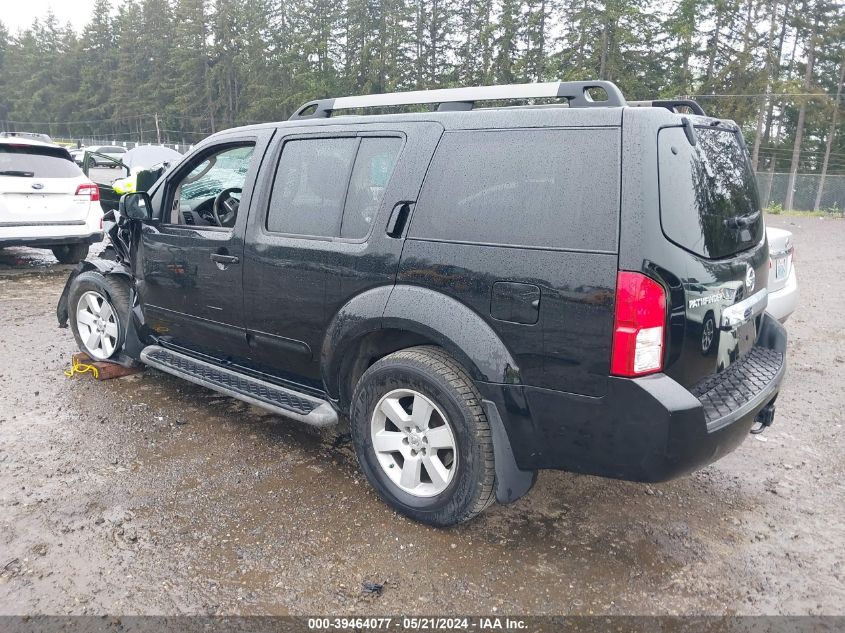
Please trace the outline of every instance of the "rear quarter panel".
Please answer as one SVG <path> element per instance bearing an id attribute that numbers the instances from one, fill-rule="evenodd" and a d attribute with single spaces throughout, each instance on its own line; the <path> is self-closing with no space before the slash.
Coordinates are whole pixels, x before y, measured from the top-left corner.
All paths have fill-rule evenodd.
<path id="1" fill-rule="evenodd" d="M 423 286 L 446 295 L 469 307 L 498 335 L 518 365 L 521 380 L 527 385 L 599 397 L 605 392 L 609 366 L 618 242 L 620 129 L 616 126 L 592 127 L 565 124 L 567 113 L 559 113 L 557 124 L 542 129 L 456 130 L 453 139 L 442 139 L 425 180 L 404 247 L 397 283 Z M 521 288 L 533 295 L 528 299 L 516 297 L 514 317 L 504 316 L 493 284 Z M 529 318 L 532 298 L 538 297 L 536 320 Z M 551 234 L 546 227 L 557 227 Z"/>

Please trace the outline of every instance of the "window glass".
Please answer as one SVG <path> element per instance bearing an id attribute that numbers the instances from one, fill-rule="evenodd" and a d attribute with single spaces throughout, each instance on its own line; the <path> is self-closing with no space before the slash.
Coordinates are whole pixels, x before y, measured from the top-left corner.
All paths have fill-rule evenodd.
<path id="1" fill-rule="evenodd" d="M 82 172 L 66 150 L 59 148 L 19 145 L 0 144 L 0 176 L 46 178 L 72 178 L 80 176 Z"/>
<path id="2" fill-rule="evenodd" d="M 176 183 L 169 223 L 202 226 L 232 227 L 235 223 L 246 178 L 254 152 L 254 144 L 234 146 L 230 145 L 202 159 L 189 173 Z"/>
<path id="3" fill-rule="evenodd" d="M 313 236 L 335 236 L 339 234 L 343 206 L 350 174 L 358 143 L 357 137 L 290 140 L 285 143 L 278 166 L 271 196 L 266 229 L 275 232 Z"/>
<path id="4" fill-rule="evenodd" d="M 619 204 L 619 129 L 565 129 L 450 132 L 445 135 L 432 161 L 414 216 L 410 232 L 411 237 L 468 242 L 558 248 L 616 251 Z"/>
<path id="5" fill-rule="evenodd" d="M 661 220 L 666 236 L 680 246 L 704 257 L 717 258 L 729 256 L 757 244 L 763 237 L 763 222 L 755 178 L 746 152 L 740 143 L 736 132 L 716 127 L 696 127 L 697 144 L 691 146 L 681 128 L 665 128 L 659 132 L 660 206 Z"/>
<path id="6" fill-rule="evenodd" d="M 363 137 L 361 141 L 349 185 L 343 217 L 340 236 L 346 238 L 362 238 L 369 233 L 370 227 L 378 212 L 398 158 L 402 145 L 402 139 L 394 137 Z"/>

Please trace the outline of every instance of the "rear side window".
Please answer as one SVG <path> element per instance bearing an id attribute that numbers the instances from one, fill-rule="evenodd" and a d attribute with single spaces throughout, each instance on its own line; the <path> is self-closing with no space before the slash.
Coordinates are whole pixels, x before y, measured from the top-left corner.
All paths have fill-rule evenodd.
<path id="1" fill-rule="evenodd" d="M 695 127 L 697 145 L 690 145 L 682 128 L 665 128 L 660 131 L 658 139 L 661 223 L 666 236 L 680 246 L 698 255 L 711 259 L 728 257 L 757 244 L 763 237 L 763 222 L 755 178 L 745 150 L 739 141 L 738 132 L 717 127 Z"/>
<path id="2" fill-rule="evenodd" d="M 358 143 L 358 138 L 323 138 L 315 139 L 292 140 L 285 143 L 273 186 L 267 223 L 267 230 L 274 232 L 313 236 L 333 236 L 339 233 L 341 217 L 347 186 Z"/>
<path id="3" fill-rule="evenodd" d="M 72 178 L 80 176 L 82 173 L 79 167 L 75 164 L 67 151 L 59 148 L 19 145 L 0 144 L 0 176 L 9 176 L 43 178 Z"/>
<path id="4" fill-rule="evenodd" d="M 374 138 L 364 137 L 361 141 L 350 180 L 341 229 L 340 236 L 347 238 L 360 238 L 367 235 L 372 222 L 377 214 L 395 166 L 402 144 L 402 139 L 395 137 Z"/>
<path id="5" fill-rule="evenodd" d="M 395 137 L 342 137 L 338 138 L 316 138 L 291 140 L 284 144 L 273 186 L 266 226 L 269 231 L 303 236 L 361 238 L 367 235 L 372 222 L 380 207 L 402 146 L 402 139 Z"/>
<path id="6" fill-rule="evenodd" d="M 619 129 L 547 129 L 451 132 L 444 135 L 429 169 L 410 231 L 410 237 L 475 243 L 569 249 L 616 250 L 619 206 Z"/>

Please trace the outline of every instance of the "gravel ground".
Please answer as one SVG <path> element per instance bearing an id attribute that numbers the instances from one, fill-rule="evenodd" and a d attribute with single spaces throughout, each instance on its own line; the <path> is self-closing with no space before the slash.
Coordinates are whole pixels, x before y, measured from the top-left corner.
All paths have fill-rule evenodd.
<path id="1" fill-rule="evenodd" d="M 134 376 L 105 382 L 63 376 L 75 347 L 71 333 L 56 327 L 54 308 L 69 268 L 56 265 L 50 254 L 24 249 L 5 249 L 0 261 L 0 614 L 104 614 L 336 614 L 431 613 L 594 614 L 845 614 L 845 469 L 843 462 L 845 339 L 839 318 L 845 313 L 845 221 L 777 216 L 768 222 L 795 232 L 802 301 L 788 325 L 790 365 L 774 426 L 762 436 L 751 437 L 733 454 L 694 475 L 652 486 L 544 471 L 531 494 L 509 507 L 495 506 L 473 523 L 446 531 L 427 528 L 400 517 L 383 505 L 363 480 L 343 430 L 323 434 L 150 369 Z M 363 582 L 385 583 L 381 595 L 362 592 Z"/>

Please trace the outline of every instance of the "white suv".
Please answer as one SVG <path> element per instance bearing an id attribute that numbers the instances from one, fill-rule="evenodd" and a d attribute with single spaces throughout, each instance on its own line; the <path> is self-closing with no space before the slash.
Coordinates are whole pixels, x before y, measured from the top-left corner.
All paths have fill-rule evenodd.
<path id="1" fill-rule="evenodd" d="M 75 164 L 67 150 L 56 145 L 20 137 L 0 139 L 0 246 L 27 246 L 51 249 L 60 263 L 77 263 L 87 256 L 89 245 L 103 240 L 103 215 L 98 187 Z"/>

